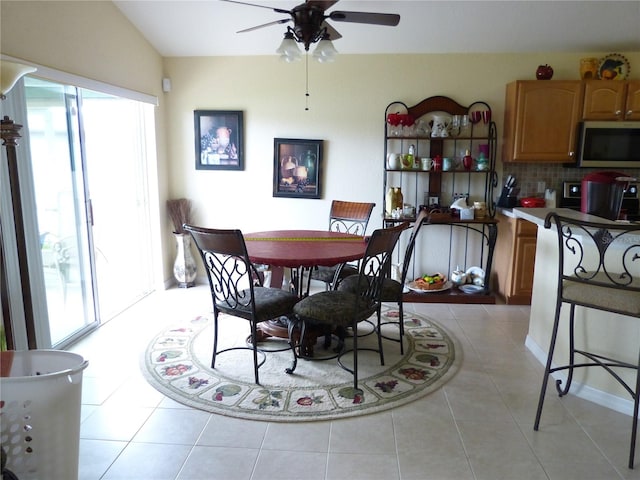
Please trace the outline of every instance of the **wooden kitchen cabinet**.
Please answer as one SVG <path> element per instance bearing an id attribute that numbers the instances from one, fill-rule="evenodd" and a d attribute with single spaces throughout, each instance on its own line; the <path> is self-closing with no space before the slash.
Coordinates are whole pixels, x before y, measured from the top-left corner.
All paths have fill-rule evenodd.
<path id="1" fill-rule="evenodd" d="M 640 120 L 640 81 L 614 81 L 593 80 L 585 82 L 583 120 Z"/>
<path id="2" fill-rule="evenodd" d="M 522 219 L 513 218 L 499 213 L 497 217 L 500 223 L 496 245 L 496 253 L 494 263 L 494 290 L 498 296 L 508 304 L 523 305 L 529 305 L 531 301 L 537 236 L 537 225 Z"/>
<path id="3" fill-rule="evenodd" d="M 508 84 L 506 89 L 505 108 L 504 136 L 502 156 L 503 162 L 567 163 L 575 161 L 575 153 L 577 126 L 582 116 L 584 84 L 580 81 L 554 81 L 535 80 L 531 81 L 516 81 Z"/>

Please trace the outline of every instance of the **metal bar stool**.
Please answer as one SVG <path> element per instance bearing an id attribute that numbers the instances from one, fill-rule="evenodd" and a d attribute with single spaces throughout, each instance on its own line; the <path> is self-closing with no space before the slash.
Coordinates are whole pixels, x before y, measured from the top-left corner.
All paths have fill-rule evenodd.
<path id="1" fill-rule="evenodd" d="M 635 364 L 608 357 L 576 346 L 575 336 L 576 322 L 576 306 L 640 318 L 640 225 L 624 224 L 604 220 L 600 222 L 582 221 L 550 213 L 545 220 L 545 228 L 550 229 L 554 223 L 558 236 L 558 282 L 555 315 L 549 350 L 535 419 L 534 430 L 538 431 L 549 377 L 554 372 L 566 371 L 566 380 L 556 379 L 556 388 L 560 398 L 569 392 L 575 368 L 600 366 L 613 376 L 631 396 L 634 403 L 628 467 L 633 469 L 638 419 L 640 383 L 640 350 Z M 566 304 L 569 308 L 569 357 L 566 364 L 558 365 L 553 363 L 562 307 Z M 636 370 L 635 385 L 631 385 L 618 373 L 619 369 L 632 369 Z"/>

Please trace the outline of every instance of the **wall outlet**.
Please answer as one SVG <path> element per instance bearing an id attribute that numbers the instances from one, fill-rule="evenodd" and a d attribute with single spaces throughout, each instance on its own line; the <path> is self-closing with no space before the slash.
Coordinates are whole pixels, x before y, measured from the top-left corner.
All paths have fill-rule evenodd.
<path id="1" fill-rule="evenodd" d="M 537 184 L 537 193 L 544 193 L 545 191 L 546 185 L 544 181 L 538 181 Z"/>

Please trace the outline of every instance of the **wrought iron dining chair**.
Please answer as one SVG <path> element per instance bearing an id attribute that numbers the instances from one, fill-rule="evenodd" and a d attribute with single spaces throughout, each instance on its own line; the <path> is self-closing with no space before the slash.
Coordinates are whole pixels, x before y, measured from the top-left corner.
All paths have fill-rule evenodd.
<path id="1" fill-rule="evenodd" d="M 556 227 L 558 242 L 558 280 L 555 314 L 548 355 L 534 425 L 536 432 L 539 427 L 549 376 L 557 372 L 566 372 L 566 377 L 560 378 L 556 375 L 555 387 L 560 397 L 567 394 L 571 386 L 575 368 L 601 366 L 631 395 L 634 403 L 628 467 L 633 469 L 640 398 L 640 351 L 637 364 L 606 357 L 594 352 L 592 347 L 588 352 L 589 345 L 577 347 L 575 331 L 578 327 L 575 317 L 576 307 L 605 311 L 640 319 L 640 225 L 600 222 L 581 221 L 551 213 L 545 218 L 545 228 Z M 568 359 L 562 365 L 553 361 L 561 318 L 561 310 L 564 305 L 568 305 Z M 633 383 L 622 378 L 620 369 L 635 369 L 635 378 Z M 586 360 L 580 362 L 576 359 L 578 355 Z"/>
<path id="2" fill-rule="evenodd" d="M 339 340 L 338 365 L 354 375 L 354 389 L 358 389 L 358 339 L 357 328 L 359 323 L 366 320 L 377 312 L 380 319 L 382 282 L 389 267 L 393 251 L 402 231 L 408 227 L 408 222 L 392 228 L 375 230 L 369 239 L 364 256 L 360 263 L 357 279 L 358 288 L 354 291 L 341 289 L 325 291 L 313 294 L 299 301 L 294 307 L 294 312 L 301 321 L 301 339 L 305 338 L 305 333 L 308 328 L 321 329 L 337 333 Z M 379 352 L 380 362 L 384 366 L 384 357 L 379 327 L 376 331 L 378 343 L 377 350 L 365 349 Z M 353 333 L 353 345 L 351 349 L 344 350 L 344 340 L 349 327 Z M 353 351 L 353 368 L 349 368 L 341 360 L 343 355 Z"/>
<path id="3" fill-rule="evenodd" d="M 191 234 L 200 254 L 208 277 L 213 304 L 214 322 L 214 335 L 211 368 L 215 368 L 216 356 L 226 351 L 243 349 L 252 350 L 253 356 L 255 383 L 259 384 L 259 368 L 266 360 L 265 352 L 291 350 L 293 354 L 293 363 L 286 373 L 292 373 L 295 369 L 297 360 L 291 334 L 289 336 L 289 347 L 276 350 L 258 349 L 257 323 L 282 317 L 293 317 L 293 307 L 299 299 L 296 295 L 281 289 L 263 287 L 261 277 L 249 259 L 243 235 L 240 230 L 218 230 L 188 225 L 184 225 L 185 230 Z M 249 321 L 251 332 L 249 342 L 251 346 L 234 347 L 218 350 L 218 317 L 220 312 Z M 262 361 L 258 362 L 258 352 Z"/>
<path id="4" fill-rule="evenodd" d="M 329 218 L 329 231 L 347 233 L 364 236 L 375 203 L 353 202 L 337 200 L 333 200 L 332 203 Z M 340 280 L 350 275 L 359 273 L 357 265 L 345 264 L 335 266 L 320 266 L 312 268 L 310 274 L 310 279 L 320 281 L 324 283 L 327 290 L 334 289 Z"/>
<path id="5" fill-rule="evenodd" d="M 381 297 L 381 302 L 397 302 L 399 312 L 397 321 L 392 321 L 380 322 L 378 328 L 382 328 L 386 325 L 398 325 L 399 335 L 397 338 L 382 334 L 383 338 L 401 343 L 400 344 L 400 353 L 404 355 L 404 347 L 403 343 L 404 335 L 404 318 L 403 299 L 405 283 L 414 249 L 416 239 L 421 228 L 429 214 L 427 210 L 423 208 L 418 215 L 415 221 L 405 252 L 402 267 L 402 272 L 399 281 L 386 276 L 383 282 Z M 342 281 L 341 287 L 347 287 L 347 282 L 351 280 L 348 278 Z"/>

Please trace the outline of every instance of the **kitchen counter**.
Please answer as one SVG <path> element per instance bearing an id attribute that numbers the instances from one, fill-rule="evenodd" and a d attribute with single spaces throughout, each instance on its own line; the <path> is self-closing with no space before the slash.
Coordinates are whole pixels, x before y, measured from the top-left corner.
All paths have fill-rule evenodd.
<path id="1" fill-rule="evenodd" d="M 555 229 L 544 229 L 544 220 L 548 213 L 555 212 L 563 216 L 582 219 L 609 222 L 614 226 L 616 222 L 564 208 L 551 209 L 547 208 L 514 208 L 511 213 L 517 218 L 521 218 L 538 225 L 529 329 L 525 344 L 543 366 L 546 362 L 554 316 L 557 286 L 558 241 Z M 577 307 L 576 313 L 577 339 L 591 349 L 603 355 L 621 359 L 634 365 L 637 361 L 637 346 L 640 335 L 640 322 L 636 319 L 626 316 Z M 570 393 L 631 416 L 634 406 L 627 392 L 602 369 L 576 369 Z M 568 307 L 563 307 L 555 358 L 560 362 L 564 362 L 568 354 Z M 631 384 L 635 384 L 635 374 L 629 368 L 619 372 L 621 377 Z M 559 378 L 564 378 L 564 372 L 557 372 Z"/>
<path id="2" fill-rule="evenodd" d="M 515 215 L 512 208 L 500 207 L 496 207 L 496 212 L 510 218 L 515 218 Z"/>
<path id="3" fill-rule="evenodd" d="M 576 219 L 584 221 L 607 222 L 612 224 L 616 224 L 616 222 L 607 220 L 601 217 L 596 216 L 580 212 L 576 210 L 564 208 L 512 208 L 511 214 L 516 218 L 521 218 L 536 224 L 540 227 L 544 228 L 544 222 L 546 217 L 549 213 L 554 212 L 558 214 L 572 219 Z"/>

